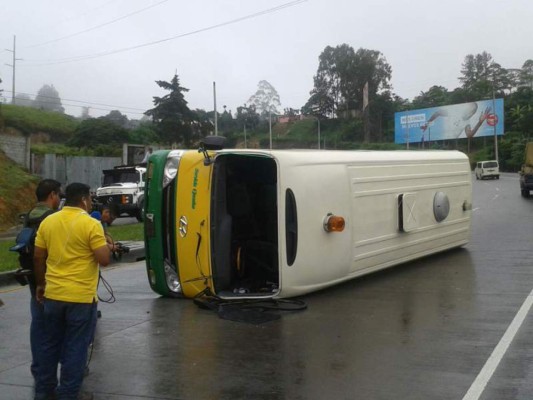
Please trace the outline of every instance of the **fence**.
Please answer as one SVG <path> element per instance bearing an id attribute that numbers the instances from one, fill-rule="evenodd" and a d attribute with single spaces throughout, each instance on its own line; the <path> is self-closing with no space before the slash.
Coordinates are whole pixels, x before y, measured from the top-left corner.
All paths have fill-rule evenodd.
<path id="1" fill-rule="evenodd" d="M 89 185 L 94 192 L 97 187 L 101 186 L 102 169 L 110 169 L 121 164 L 123 160 L 119 157 L 92 157 L 70 156 L 64 156 L 53 154 L 47 154 L 43 155 L 31 154 L 31 172 L 43 178 L 47 178 L 56 179 L 64 185 L 74 182 L 81 182 Z"/>
<path id="2" fill-rule="evenodd" d="M 0 147 L 8 157 L 14 161 L 18 164 L 28 169 L 30 168 L 30 138 L 21 136 L 15 136 L 3 134 L 0 134 Z"/>

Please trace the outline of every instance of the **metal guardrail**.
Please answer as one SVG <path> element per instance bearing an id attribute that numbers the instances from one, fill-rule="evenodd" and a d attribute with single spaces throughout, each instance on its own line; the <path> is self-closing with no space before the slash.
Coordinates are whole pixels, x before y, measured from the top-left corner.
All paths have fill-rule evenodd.
<path id="1" fill-rule="evenodd" d="M 122 255 L 122 257 L 118 260 L 112 260 L 110 265 L 119 266 L 117 265 L 136 262 L 144 257 L 145 253 L 144 242 L 140 241 L 126 241 L 121 243 L 129 248 L 129 252 Z M 19 285 L 15 279 L 14 275 L 14 271 L 9 271 L 5 272 L 0 272 L 0 286 Z"/>

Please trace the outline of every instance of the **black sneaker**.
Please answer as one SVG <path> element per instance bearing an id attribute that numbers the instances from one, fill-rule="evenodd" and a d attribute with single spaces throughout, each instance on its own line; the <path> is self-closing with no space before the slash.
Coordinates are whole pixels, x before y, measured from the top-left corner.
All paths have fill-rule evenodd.
<path id="1" fill-rule="evenodd" d="M 34 400 L 56 400 L 56 393 L 54 392 L 50 392 L 52 393 L 45 394 L 41 394 L 35 393 Z"/>

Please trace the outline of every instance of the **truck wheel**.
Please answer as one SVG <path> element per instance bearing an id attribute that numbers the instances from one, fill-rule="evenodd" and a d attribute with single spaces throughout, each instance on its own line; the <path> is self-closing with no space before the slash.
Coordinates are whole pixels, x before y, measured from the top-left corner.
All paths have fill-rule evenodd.
<path id="1" fill-rule="evenodd" d="M 142 222 L 144 219 L 144 198 L 139 199 L 138 208 L 136 215 L 136 217 L 139 222 Z"/>
<path id="2" fill-rule="evenodd" d="M 528 198 L 529 198 L 530 194 L 529 190 L 523 189 L 521 189 L 521 193 L 523 197 Z"/>

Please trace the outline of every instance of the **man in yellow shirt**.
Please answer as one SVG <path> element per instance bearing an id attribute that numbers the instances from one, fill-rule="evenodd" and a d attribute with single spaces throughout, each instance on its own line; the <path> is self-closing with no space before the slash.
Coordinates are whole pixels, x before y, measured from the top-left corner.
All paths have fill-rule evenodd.
<path id="1" fill-rule="evenodd" d="M 81 183 L 72 183 L 66 187 L 66 203 L 62 210 L 46 218 L 40 225 L 35 242 L 34 258 L 37 301 L 42 302 L 44 306 L 44 343 L 36 376 L 35 391 L 35 400 L 53 399 L 79 399 L 87 355 L 87 350 L 92 334 L 96 316 L 97 286 L 99 275 L 99 266 L 109 265 L 110 253 L 101 224 L 89 216 L 91 202 L 89 186 Z M 60 358 L 62 362 L 58 386 L 57 369 Z M 84 394 L 87 400 L 93 396 Z"/>

